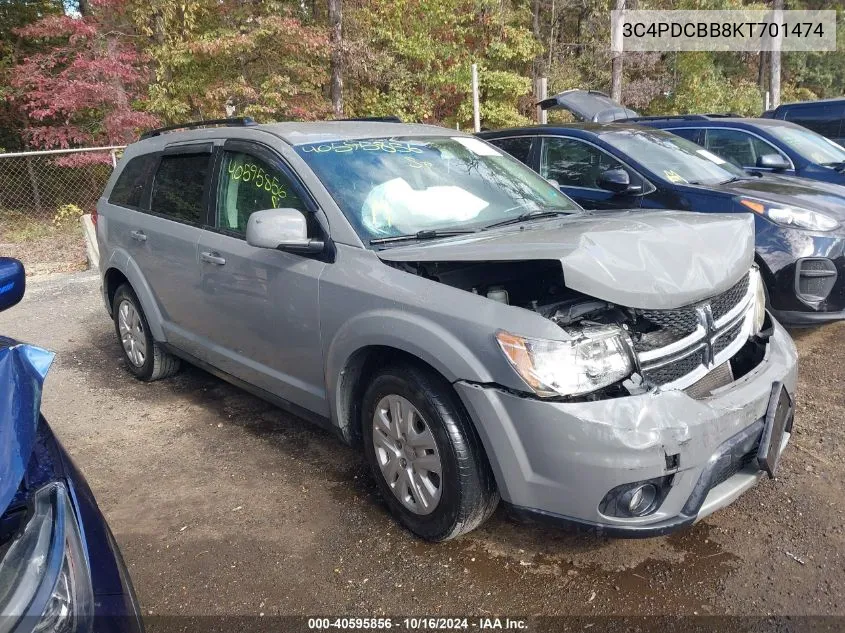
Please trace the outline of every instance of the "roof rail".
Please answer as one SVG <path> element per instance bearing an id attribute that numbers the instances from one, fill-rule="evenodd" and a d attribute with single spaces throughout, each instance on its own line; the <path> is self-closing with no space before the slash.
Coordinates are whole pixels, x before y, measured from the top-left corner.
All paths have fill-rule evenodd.
<path id="1" fill-rule="evenodd" d="M 205 120 L 172 125 L 150 130 L 142 134 L 140 138 L 141 140 L 157 136 L 163 133 L 173 131 L 187 129 L 195 129 L 214 126 L 249 126 L 257 124 L 252 117 L 237 117 L 235 118 L 228 118 Z"/>
<path id="2" fill-rule="evenodd" d="M 713 116 L 728 116 L 726 115 L 715 115 L 693 114 L 688 114 L 686 115 L 658 115 L 648 116 L 632 117 L 625 120 L 634 122 L 643 121 L 677 120 L 690 120 L 694 121 L 701 120 L 708 120 Z"/>
<path id="3" fill-rule="evenodd" d="M 388 116 L 380 116 L 360 117 L 356 117 L 340 119 L 335 119 L 339 121 L 360 122 L 385 122 L 402 123 L 401 118 L 395 115 L 390 115 Z"/>

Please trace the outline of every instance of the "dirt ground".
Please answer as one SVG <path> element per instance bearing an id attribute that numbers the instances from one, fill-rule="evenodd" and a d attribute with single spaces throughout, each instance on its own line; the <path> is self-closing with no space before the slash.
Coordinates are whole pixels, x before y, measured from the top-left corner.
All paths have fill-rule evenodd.
<path id="1" fill-rule="evenodd" d="M 0 332 L 55 350 L 58 355 L 47 381 L 43 409 L 55 431 L 87 477 L 124 553 L 145 614 L 331 615 L 647 615 L 662 614 L 845 615 L 845 323 L 795 333 L 801 361 L 796 430 L 776 480 L 766 480 L 727 509 L 676 535 L 646 540 L 608 540 L 515 523 L 500 510 L 482 529 L 447 544 L 429 545 L 401 530 L 385 511 L 361 456 L 328 434 L 194 368 L 187 367 L 175 378 L 146 385 L 124 371 L 114 330 L 99 298 L 99 279 L 90 272 L 31 280 L 24 303 L 0 316 Z"/>

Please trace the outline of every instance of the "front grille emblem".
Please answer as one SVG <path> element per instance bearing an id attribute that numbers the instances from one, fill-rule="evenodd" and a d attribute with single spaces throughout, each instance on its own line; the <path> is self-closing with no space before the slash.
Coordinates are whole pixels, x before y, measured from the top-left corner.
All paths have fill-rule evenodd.
<path id="1" fill-rule="evenodd" d="M 702 353 L 702 362 L 706 367 L 711 368 L 714 362 L 715 327 L 711 305 L 709 302 L 699 306 L 695 309 L 699 324 L 704 328 L 705 332 L 704 347 Z"/>

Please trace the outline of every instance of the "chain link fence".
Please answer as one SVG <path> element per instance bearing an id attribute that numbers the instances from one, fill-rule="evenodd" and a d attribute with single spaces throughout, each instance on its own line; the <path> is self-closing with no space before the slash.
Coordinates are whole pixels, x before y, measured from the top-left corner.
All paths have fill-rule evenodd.
<path id="1" fill-rule="evenodd" d="M 65 150 L 0 154 L 0 255 L 16 257 L 25 264 L 28 274 L 81 270 L 87 266 L 83 234 L 80 223 L 80 216 L 92 212 L 121 153 L 122 147 Z"/>

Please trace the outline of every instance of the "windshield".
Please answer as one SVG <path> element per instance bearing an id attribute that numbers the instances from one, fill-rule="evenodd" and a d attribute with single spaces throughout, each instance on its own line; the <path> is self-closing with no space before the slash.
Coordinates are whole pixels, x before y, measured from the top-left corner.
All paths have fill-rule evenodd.
<path id="1" fill-rule="evenodd" d="M 838 165 L 845 162 L 845 149 L 832 141 L 808 129 L 783 125 L 773 125 L 766 128 L 770 133 L 807 160 L 823 165 Z"/>
<path id="2" fill-rule="evenodd" d="M 490 224 L 538 211 L 578 212 L 579 206 L 530 169 L 477 138 L 456 136 L 383 138 L 300 145 L 295 149 L 317 175 L 364 241 L 425 231 L 474 230 Z"/>
<path id="3" fill-rule="evenodd" d="M 715 185 L 746 176 L 745 172 L 698 145 L 681 137 L 669 133 L 650 130 L 625 129 L 601 134 L 601 138 L 612 146 L 639 163 L 659 177 L 678 184 L 692 184 Z"/>

